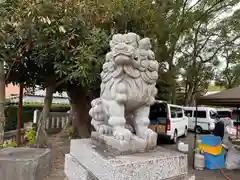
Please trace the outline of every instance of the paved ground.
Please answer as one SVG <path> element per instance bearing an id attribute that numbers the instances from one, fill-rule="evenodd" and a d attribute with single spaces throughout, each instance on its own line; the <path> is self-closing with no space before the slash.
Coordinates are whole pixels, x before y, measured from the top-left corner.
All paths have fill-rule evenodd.
<path id="1" fill-rule="evenodd" d="M 68 153 L 69 151 L 69 142 L 67 138 L 61 138 L 57 136 L 53 137 L 51 137 L 49 142 L 53 149 L 56 156 L 54 167 L 52 173 L 44 180 L 64 180 L 65 177 L 63 169 L 64 169 L 64 154 Z M 209 170 L 197 171 L 192 169 L 192 165 L 193 157 L 191 152 L 190 151 L 188 155 L 189 167 L 189 173 L 197 175 L 196 176 L 196 180 L 240 180 L 240 170 L 232 171 L 227 170 L 223 170 L 225 173 L 229 178 L 228 179 L 224 177 L 223 173 L 219 170 Z M 180 139 L 182 141 L 186 143 L 190 144 L 190 148 L 192 149 L 194 138 L 193 134 L 189 133 L 188 137 Z M 160 145 L 168 149 L 176 150 L 176 145 L 173 145 L 166 142 L 164 142 Z"/>
<path id="2" fill-rule="evenodd" d="M 195 174 L 196 178 L 196 180 L 240 180 L 240 170 L 223 170 L 223 171 L 229 179 L 225 178 L 223 174 L 220 170 L 205 170 L 201 171 L 193 170 L 192 166 L 193 162 L 193 156 L 192 152 L 189 152 L 188 154 L 189 172 L 189 173 L 194 174 Z M 194 137 L 193 133 L 189 133 L 187 138 L 182 138 L 179 140 L 183 142 L 189 144 L 190 149 L 193 149 L 194 141 Z M 175 150 L 176 149 L 176 145 L 166 144 L 159 144 L 167 148 Z M 227 138 L 227 137 L 225 137 L 224 142 L 226 145 L 228 141 Z M 162 142 L 165 143 L 167 142 Z M 198 137 L 199 139 L 199 136 Z"/>

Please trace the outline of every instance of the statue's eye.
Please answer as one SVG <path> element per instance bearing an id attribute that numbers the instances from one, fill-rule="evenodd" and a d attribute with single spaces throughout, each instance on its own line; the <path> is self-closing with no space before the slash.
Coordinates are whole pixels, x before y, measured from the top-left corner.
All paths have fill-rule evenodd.
<path id="1" fill-rule="evenodd" d="M 134 60 L 137 61 L 138 59 L 138 57 L 134 57 Z"/>

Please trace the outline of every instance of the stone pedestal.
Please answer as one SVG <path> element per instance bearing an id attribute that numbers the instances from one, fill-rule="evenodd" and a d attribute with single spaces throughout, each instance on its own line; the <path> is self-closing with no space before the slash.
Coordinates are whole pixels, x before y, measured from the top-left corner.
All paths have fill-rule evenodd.
<path id="1" fill-rule="evenodd" d="M 52 165 L 51 152 L 49 149 L 24 148 L 23 148 L 6 148 L 8 149 L 4 149 L 0 150 L 0 179 L 3 180 L 43 180 L 44 178 L 51 170 Z"/>
<path id="2" fill-rule="evenodd" d="M 133 136 L 130 142 L 117 140 L 117 139 L 112 136 L 104 135 L 101 134 L 97 132 L 93 131 L 91 134 L 91 138 L 92 144 L 99 148 L 100 148 L 107 153 L 110 153 L 114 155 L 125 155 L 129 154 L 146 152 L 155 148 L 150 148 L 145 140 L 136 136 Z"/>
<path id="3" fill-rule="evenodd" d="M 90 139 L 83 139 L 79 140 L 71 140 L 70 153 L 65 156 L 65 171 L 66 175 L 69 180 L 136 180 L 165 180 L 169 179 L 183 180 L 187 179 L 188 164 L 187 163 L 187 156 L 183 154 L 177 152 L 171 151 L 161 147 L 158 147 L 154 150 L 148 152 L 142 153 L 138 153 L 127 155 L 119 155 L 113 154 L 108 151 L 104 151 L 103 149 L 92 144 Z"/>

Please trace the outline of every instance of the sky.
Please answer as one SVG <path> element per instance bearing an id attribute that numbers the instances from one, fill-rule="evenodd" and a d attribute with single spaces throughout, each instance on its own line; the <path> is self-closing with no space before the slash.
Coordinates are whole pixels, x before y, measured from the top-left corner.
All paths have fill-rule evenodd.
<path id="1" fill-rule="evenodd" d="M 238 11 L 236 10 L 240 9 L 240 1 L 238 4 L 231 9 L 223 13 L 219 14 L 220 15 L 216 17 L 216 19 L 215 23 L 220 21 L 224 19 L 233 15 L 235 11 Z M 225 60 L 223 58 L 219 57 L 220 63 L 218 67 L 219 70 L 223 70 L 226 66 Z M 195 4 L 198 0 L 192 0 L 192 1 L 189 5 L 190 7 Z M 179 76 L 179 80 L 182 80 L 181 76 L 180 78 Z M 212 81 L 211 84 L 214 84 L 214 81 Z M 212 24 L 213 26 L 215 25 L 213 24 Z"/>
<path id="2" fill-rule="evenodd" d="M 240 2 L 234 7 L 233 8 L 233 9 L 227 12 L 220 14 L 218 18 L 219 20 L 223 20 L 225 18 L 232 16 L 236 10 L 237 11 L 239 8 L 240 10 Z M 226 64 L 223 58 L 219 57 L 220 63 L 218 67 L 219 70 L 223 70 L 226 66 Z M 214 79 L 211 83 L 212 84 L 216 83 L 215 82 Z M 193 0 L 195 1 L 197 0 Z"/>
<path id="3" fill-rule="evenodd" d="M 236 10 L 240 9 L 240 2 L 232 9 L 233 10 L 222 14 L 219 16 L 219 20 L 221 20 L 228 17 L 232 16 Z M 221 61 L 221 57 L 218 58 L 220 59 L 221 63 L 220 64 L 218 68 L 221 70 L 225 68 L 226 64 L 223 58 L 222 61 Z"/>

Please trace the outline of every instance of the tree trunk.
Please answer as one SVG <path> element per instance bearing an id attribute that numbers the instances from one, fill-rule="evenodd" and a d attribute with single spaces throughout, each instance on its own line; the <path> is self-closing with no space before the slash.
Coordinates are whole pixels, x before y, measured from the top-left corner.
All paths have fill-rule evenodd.
<path id="1" fill-rule="evenodd" d="M 17 129 L 17 143 L 19 147 L 21 143 L 21 129 L 23 124 L 22 117 L 23 101 L 23 85 L 24 84 L 20 83 L 19 95 L 18 110 L 18 114 Z"/>
<path id="2" fill-rule="evenodd" d="M 47 86 L 46 90 L 46 94 L 44 100 L 44 106 L 41 114 L 38 120 L 38 127 L 37 131 L 36 138 L 37 147 L 44 147 L 46 145 L 47 141 L 47 134 L 45 130 L 46 124 L 46 122 L 49 116 L 49 114 L 51 107 L 53 98 L 53 94 L 55 91 L 55 85 L 56 84 Z"/>
<path id="3" fill-rule="evenodd" d="M 199 88 L 199 83 L 200 79 L 199 81 L 198 76 L 197 72 L 199 71 L 197 71 L 193 81 L 192 84 L 193 82 L 192 86 L 192 90 L 189 102 L 191 106 L 194 106 L 195 105 L 195 101 L 196 93 L 198 92 Z"/>
<path id="4" fill-rule="evenodd" d="M 189 82 L 188 87 L 186 90 L 185 103 L 186 106 L 189 106 L 190 105 L 190 101 L 193 90 L 193 86 L 191 82 L 190 84 Z"/>
<path id="5" fill-rule="evenodd" d="M 197 86 L 195 83 L 194 85 L 189 101 L 189 105 L 194 106 L 195 104 L 195 99 L 197 91 Z"/>
<path id="6" fill-rule="evenodd" d="M 87 98 L 87 93 L 83 88 L 79 87 L 75 87 L 68 90 L 68 95 L 70 99 L 72 113 L 73 117 L 72 121 L 73 133 L 72 138 L 76 139 L 77 138 L 86 138 L 90 137 L 90 131 L 89 133 L 90 124 L 90 120 L 88 112 L 89 110 L 89 106 L 88 104 L 89 102 Z"/>
<path id="7" fill-rule="evenodd" d="M 4 61 L 0 61 L 0 143 L 3 143 L 4 139 L 4 131 L 5 119 L 5 115 L 4 111 L 5 107 L 5 82 L 4 65 Z"/>
<path id="8" fill-rule="evenodd" d="M 196 100 L 195 102 L 196 98 L 196 92 L 193 92 L 190 99 L 189 104 L 191 106 L 195 106 L 196 104 Z"/>
<path id="9" fill-rule="evenodd" d="M 175 69 L 172 58 L 170 58 L 169 62 L 168 60 L 169 68 L 169 73 L 171 85 L 170 90 L 170 102 L 173 104 L 177 103 L 176 102 L 176 84 L 175 73 Z"/>
<path id="10" fill-rule="evenodd" d="M 176 104 L 176 84 L 174 84 L 171 89 L 171 102 L 172 104 Z"/>

